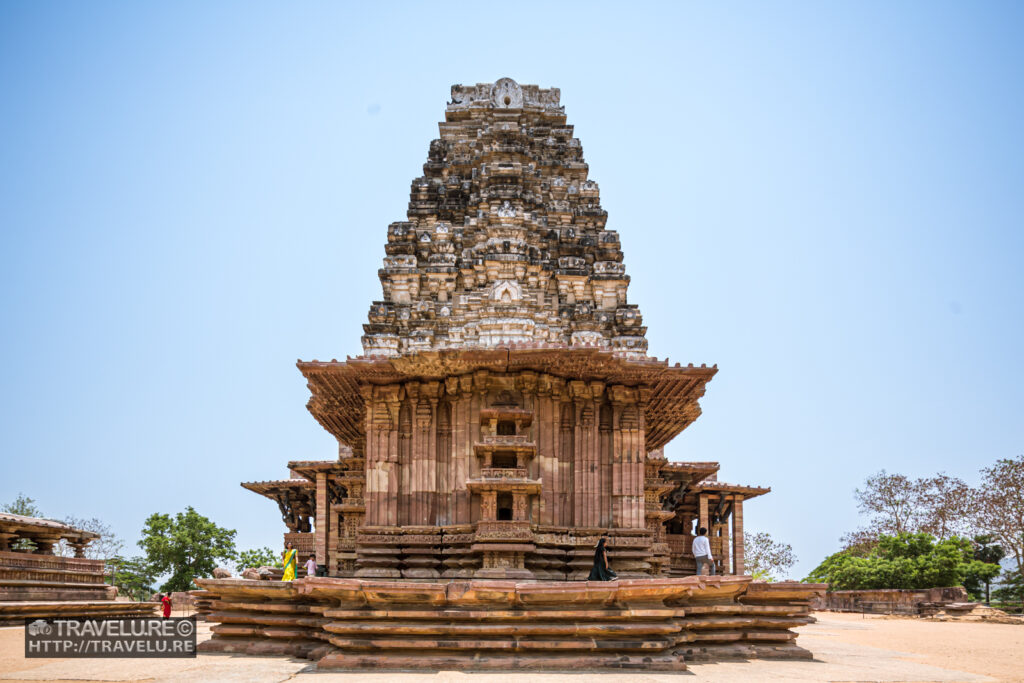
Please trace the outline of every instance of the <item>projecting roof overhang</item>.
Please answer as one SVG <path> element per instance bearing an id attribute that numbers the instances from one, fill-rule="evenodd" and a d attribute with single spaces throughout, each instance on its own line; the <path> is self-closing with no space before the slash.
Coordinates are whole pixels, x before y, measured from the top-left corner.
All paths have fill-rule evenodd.
<path id="1" fill-rule="evenodd" d="M 360 387 L 412 381 L 436 381 L 484 370 L 497 373 L 532 371 L 568 380 L 598 381 L 643 389 L 646 446 L 649 451 L 662 447 L 699 417 L 701 411 L 698 401 L 718 367 L 670 366 L 668 362 L 652 358 L 640 360 L 628 359 L 595 347 L 569 347 L 561 345 L 514 345 L 504 348 L 436 351 L 396 357 L 355 357 L 342 362 L 298 361 L 297 365 L 306 379 L 312 395 L 307 405 L 308 410 L 327 431 L 358 453 L 363 453 L 365 442 L 365 404 Z"/>
<path id="2" fill-rule="evenodd" d="M 42 537 L 60 538 L 71 541 L 90 541 L 100 538 L 99 534 L 74 527 L 57 521 L 40 518 L 36 518 L 8 513 L 0 512 L 0 532 L 18 534 L 36 534 Z"/>
<path id="3" fill-rule="evenodd" d="M 718 472 L 720 465 L 716 462 L 668 462 L 660 469 L 660 477 L 672 482 L 678 482 L 683 489 L 691 486 Z"/>
<path id="4" fill-rule="evenodd" d="M 771 487 L 765 487 L 731 484 L 723 482 L 701 482 L 696 485 L 691 487 L 690 492 L 695 493 L 734 494 L 742 496 L 743 499 L 750 499 L 767 493 L 771 491 Z"/>

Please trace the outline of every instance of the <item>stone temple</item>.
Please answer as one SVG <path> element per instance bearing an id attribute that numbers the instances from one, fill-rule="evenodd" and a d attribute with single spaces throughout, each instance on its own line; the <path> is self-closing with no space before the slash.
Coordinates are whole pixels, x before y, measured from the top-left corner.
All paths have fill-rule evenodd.
<path id="1" fill-rule="evenodd" d="M 297 363 L 312 393 L 307 409 L 339 441 L 338 459 L 289 462 L 290 479 L 242 484 L 277 503 L 287 529 L 285 540 L 326 568 L 328 576 L 270 588 L 251 581 L 204 581 L 200 601 L 221 621 L 208 648 L 263 651 L 288 641 L 283 651 L 317 656 L 323 666 L 411 666 L 438 648 L 436 665 L 545 668 L 572 666 L 581 657 L 591 665 L 682 669 L 685 656 L 671 648 L 703 640 L 706 644 L 793 653 L 791 626 L 808 621 L 806 603 L 815 586 L 754 584 L 744 575 L 743 502 L 770 489 L 721 483 L 716 462 L 667 462 L 662 448 L 701 415 L 699 402 L 717 368 L 673 365 L 649 356 L 642 313 L 630 302 L 620 235 L 607 226 L 608 217 L 556 90 L 504 80 L 491 84 L 453 86 L 439 138 L 431 143 L 422 176 L 413 180 L 406 220 L 390 224 L 380 276 L 383 298 L 371 303 L 359 358 Z M 322 621 L 282 629 L 280 610 L 270 620 L 236 607 L 265 601 L 296 605 Z M 720 578 L 696 577 L 690 546 L 696 526 L 708 527 Z M 597 539 L 609 538 L 610 559 L 621 580 L 604 584 L 587 582 Z M 688 630 L 681 623 L 684 602 L 707 601 L 703 624 Z M 623 610 L 659 604 L 658 614 L 631 624 Z M 402 622 L 370 613 L 399 605 L 412 609 Z M 491 623 L 490 630 L 456 622 L 472 612 Z M 562 629 L 530 623 L 535 619 L 562 623 Z M 737 616 L 759 608 L 759 619 Z M 601 632 L 618 635 L 598 645 Z"/>
<path id="2" fill-rule="evenodd" d="M 0 625 L 23 625 L 26 618 L 93 617 L 136 617 L 152 615 L 159 603 L 149 602 L 116 601 L 117 589 L 105 583 L 105 561 L 100 559 L 88 559 L 85 554 L 86 548 L 99 538 L 98 534 L 51 520 L 0 512 Z M 65 557 L 54 553 L 63 541 L 74 557 Z"/>

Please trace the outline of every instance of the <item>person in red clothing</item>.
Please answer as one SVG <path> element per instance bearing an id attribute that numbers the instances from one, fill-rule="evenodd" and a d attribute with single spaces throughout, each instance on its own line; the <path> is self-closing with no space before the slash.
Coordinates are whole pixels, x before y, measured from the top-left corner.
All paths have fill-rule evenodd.
<path id="1" fill-rule="evenodd" d="M 169 593 L 161 596 L 161 600 L 164 618 L 169 618 L 171 615 L 172 601 Z"/>

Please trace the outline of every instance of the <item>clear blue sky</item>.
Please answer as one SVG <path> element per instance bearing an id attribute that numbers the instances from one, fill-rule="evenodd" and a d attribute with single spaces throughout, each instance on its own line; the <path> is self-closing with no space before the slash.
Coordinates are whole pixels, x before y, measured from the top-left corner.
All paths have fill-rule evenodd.
<path id="1" fill-rule="evenodd" d="M 881 467 L 915 476 L 944 471 L 976 482 L 978 467 L 1024 451 L 1024 274 L 1024 110 L 1024 5 L 1012 2 L 594 3 L 407 3 L 74 3 L 0 3 L 0 437 L 0 503 L 26 492 L 51 516 L 101 517 L 133 546 L 146 515 L 193 507 L 237 532 L 240 547 L 279 546 L 283 528 L 274 504 L 240 488 L 238 482 L 283 477 L 287 460 L 335 458 L 334 440 L 305 412 L 308 393 L 294 360 L 356 356 L 369 302 L 381 295 L 378 277 L 388 222 L 404 219 L 410 183 L 420 172 L 453 83 L 491 82 L 501 77 L 562 89 L 562 97 L 623 248 L 654 356 L 721 367 L 703 402 L 704 415 L 668 448 L 670 459 L 721 460 L 723 480 L 772 486 L 774 492 L 747 505 L 747 526 L 794 544 L 801 577 L 859 523 L 851 490 Z"/>

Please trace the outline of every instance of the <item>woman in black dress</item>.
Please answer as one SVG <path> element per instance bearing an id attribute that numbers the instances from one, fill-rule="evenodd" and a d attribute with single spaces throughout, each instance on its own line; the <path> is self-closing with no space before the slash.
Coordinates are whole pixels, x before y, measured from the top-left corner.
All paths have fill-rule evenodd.
<path id="1" fill-rule="evenodd" d="M 593 581 L 608 581 L 617 579 L 617 575 L 610 568 L 607 555 L 606 544 L 606 537 L 601 537 L 596 548 L 594 558 L 594 563 L 591 571 L 588 580 Z"/>

